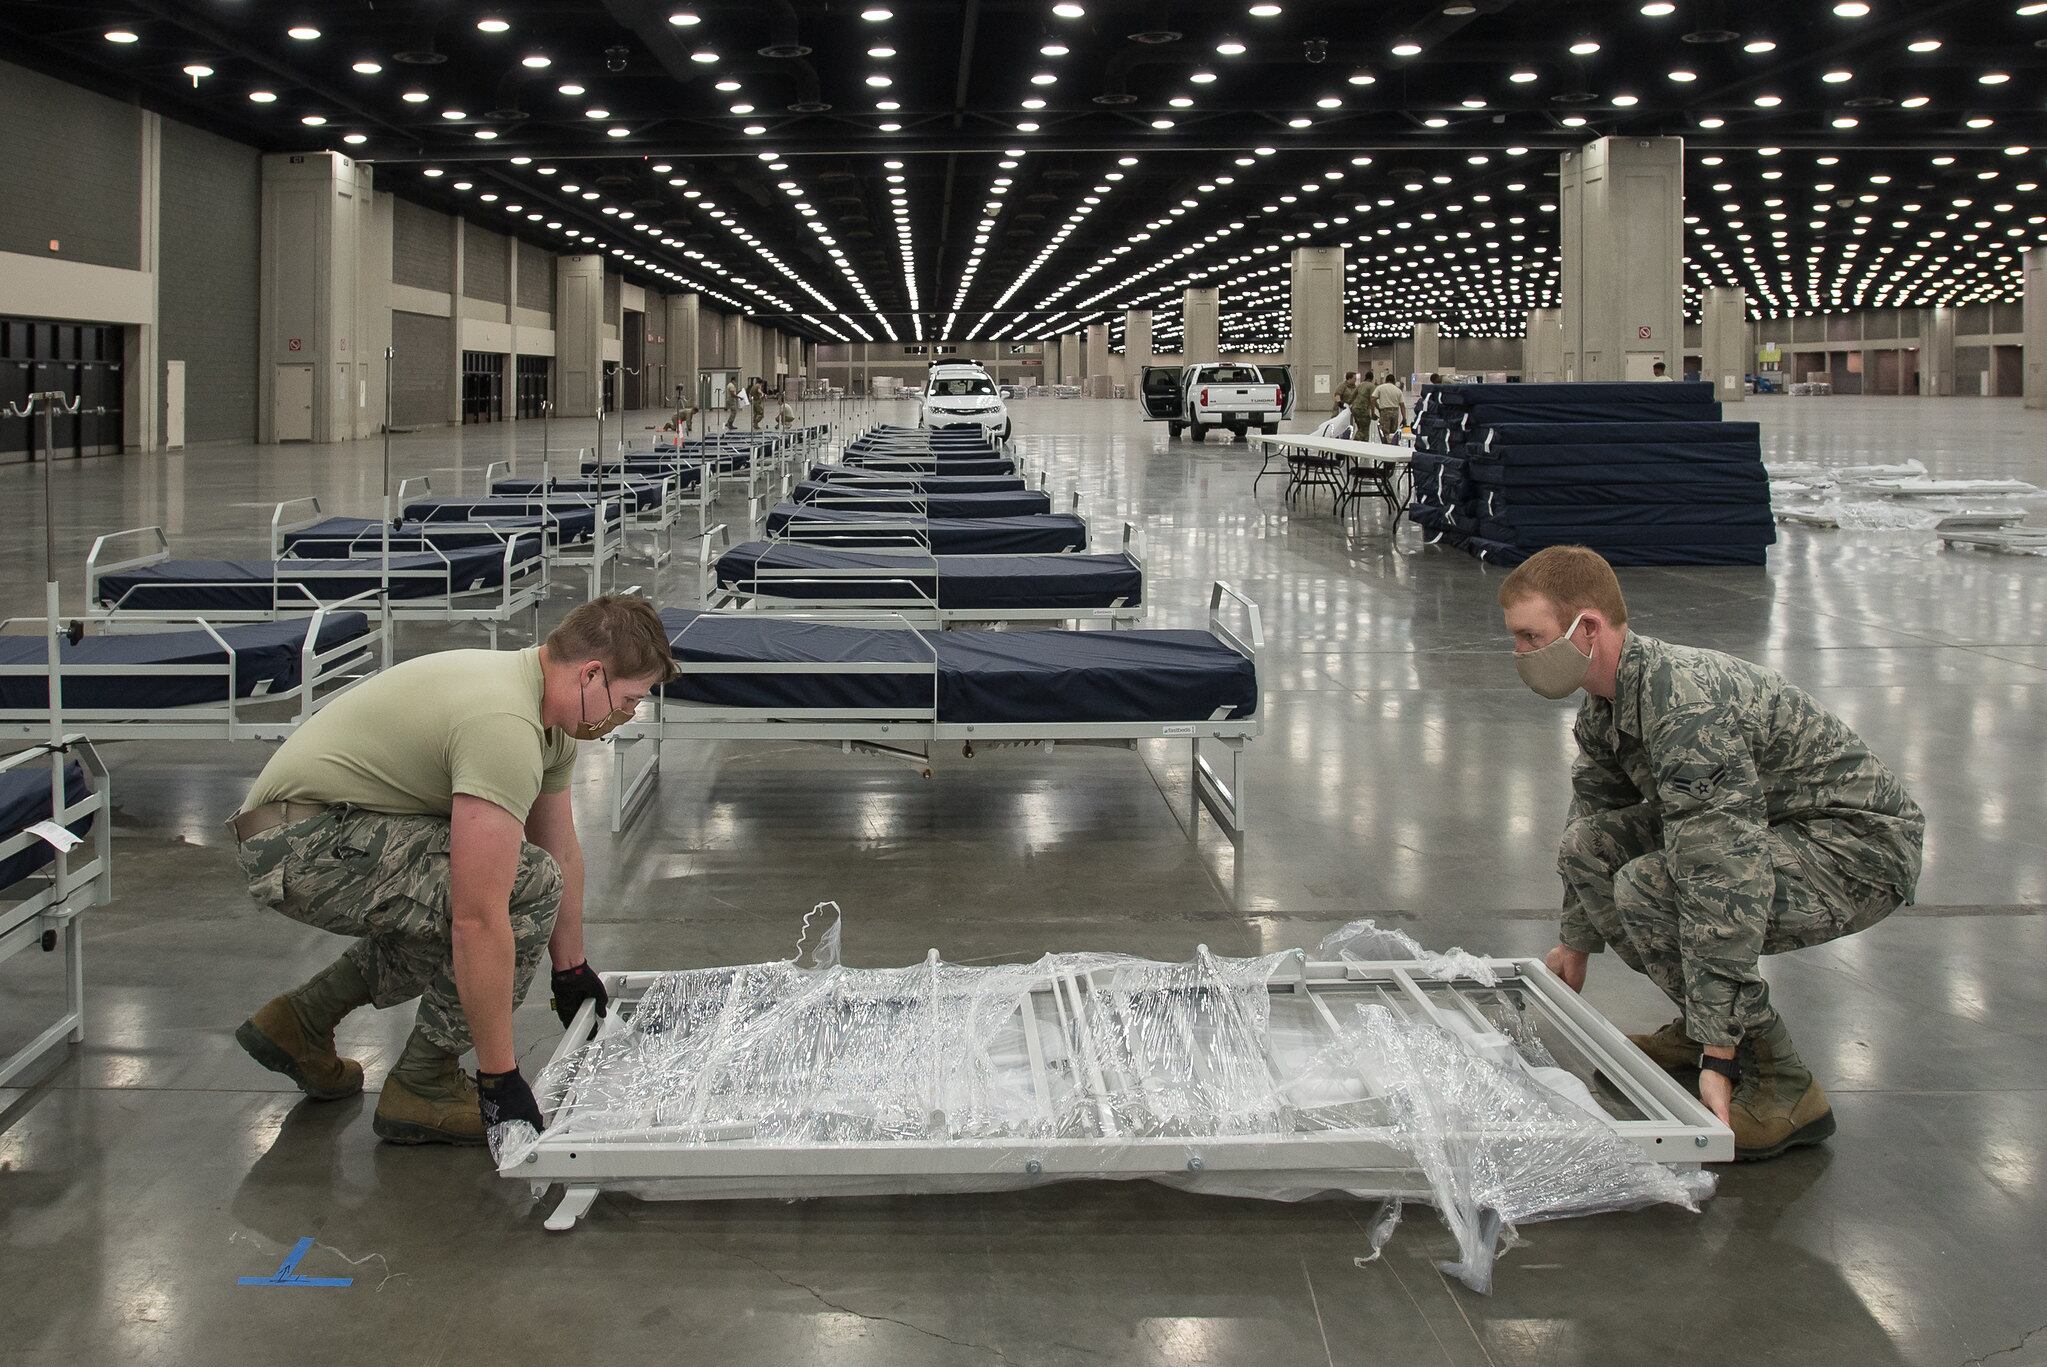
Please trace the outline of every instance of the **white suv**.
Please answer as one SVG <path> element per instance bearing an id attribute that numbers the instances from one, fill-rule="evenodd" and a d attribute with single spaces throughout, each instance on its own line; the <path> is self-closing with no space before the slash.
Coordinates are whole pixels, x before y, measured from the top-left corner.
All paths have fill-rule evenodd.
<path id="1" fill-rule="evenodd" d="M 928 429 L 969 426 L 982 428 L 993 442 L 1008 442 L 1013 430 L 1006 404 L 986 369 L 976 362 L 944 362 L 931 366 L 920 412 L 920 425 Z"/>

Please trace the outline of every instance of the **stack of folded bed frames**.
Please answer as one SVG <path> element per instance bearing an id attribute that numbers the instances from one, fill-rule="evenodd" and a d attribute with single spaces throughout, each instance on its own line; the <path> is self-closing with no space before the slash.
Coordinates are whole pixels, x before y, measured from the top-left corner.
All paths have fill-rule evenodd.
<path id="1" fill-rule="evenodd" d="M 1412 517 L 1431 537 L 1491 562 L 1514 565 L 1546 546 L 1587 545 L 1616 565 L 1762 565 L 1776 536 L 1756 423 L 1723 421 L 1711 384 L 1699 382 L 1426 385 L 1418 409 Z"/>

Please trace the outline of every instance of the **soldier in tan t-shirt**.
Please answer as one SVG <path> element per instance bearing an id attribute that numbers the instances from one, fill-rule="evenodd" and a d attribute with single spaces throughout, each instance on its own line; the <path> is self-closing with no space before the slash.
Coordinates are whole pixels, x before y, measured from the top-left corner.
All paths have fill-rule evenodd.
<path id="1" fill-rule="evenodd" d="M 536 648 L 514 652 L 458 649 L 408 660 L 358 685 L 298 727 L 266 765 L 231 824 L 254 900 L 306 924 L 356 939 L 328 969 L 259 1009 L 235 1034 L 247 1053 L 318 1100 L 353 1095 L 362 1089 L 361 1065 L 336 1053 L 332 1030 L 353 1009 L 421 999 L 414 1031 L 386 1081 L 372 1123 L 378 1136 L 397 1143 L 483 1143 L 493 1123 L 521 1119 L 540 1129 L 540 1115 L 513 1054 L 511 1017 L 545 946 L 550 952 L 554 1001 L 565 1025 L 586 1000 L 606 1008 L 606 991 L 583 954 L 582 862 L 568 792 L 577 739 L 597 739 L 630 718 L 639 701 L 674 673 L 667 635 L 651 605 L 639 598 L 603 597 L 578 607 Z M 479 1064 L 475 1083 L 460 1070 L 459 1058 L 473 1043 Z"/>

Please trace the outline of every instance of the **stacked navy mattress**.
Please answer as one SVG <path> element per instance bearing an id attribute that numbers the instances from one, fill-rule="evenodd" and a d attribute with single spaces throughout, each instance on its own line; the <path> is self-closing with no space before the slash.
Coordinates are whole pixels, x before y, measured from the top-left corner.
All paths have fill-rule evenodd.
<path id="1" fill-rule="evenodd" d="M 30 764 L 0 773 L 0 839 L 11 837 L 52 816 L 52 779 L 46 762 Z M 45 841 L 31 837 L 23 850 L 0 859 L 0 888 L 6 887 L 54 862 L 55 850 Z M 65 806 L 70 806 L 86 798 L 93 790 L 82 766 L 76 761 L 67 761 L 64 767 Z M 82 837 L 90 831 L 93 817 L 85 815 L 72 822 L 67 829 Z"/>
<path id="2" fill-rule="evenodd" d="M 686 671 L 661 689 L 670 699 L 724 707 L 890 711 L 928 710 L 936 705 L 939 722 L 978 724 L 1201 721 L 1218 716 L 1241 718 L 1253 715 L 1259 698 L 1254 663 L 1207 631 L 950 631 L 938 633 L 831 625 L 778 618 L 668 610 L 661 613 L 675 658 Z M 827 666 L 802 672 L 689 673 L 692 662 Z M 867 663 L 903 663 L 904 673 L 845 672 L 828 666 Z"/>
<path id="3" fill-rule="evenodd" d="M 910 524 L 920 529 L 930 550 L 936 555 L 1054 553 L 1084 550 L 1089 534 L 1084 518 L 1070 514 L 1041 513 L 1012 517 L 926 517 L 839 507 L 822 507 L 784 503 L 770 511 L 763 526 L 768 537 L 828 538 L 836 545 L 901 545 L 906 535 L 898 529 Z"/>
<path id="4" fill-rule="evenodd" d="M 1776 536 L 1756 423 L 1726 422 L 1707 382 L 1426 385 L 1418 410 L 1412 518 L 1434 537 L 1489 561 L 1515 565 L 1546 546 L 1569 544 L 1590 546 L 1616 565 L 1761 565 Z"/>
<path id="5" fill-rule="evenodd" d="M 65 674 L 61 700 L 65 708 L 84 710 L 129 708 L 141 711 L 229 701 L 224 675 L 162 673 L 156 666 L 226 665 L 222 641 L 234 652 L 233 698 L 283 694 L 298 687 L 303 678 L 303 651 L 312 618 L 299 617 L 284 621 L 222 626 L 209 630 L 121 632 L 82 637 L 75 643 L 60 637 L 59 658 L 65 670 L 83 667 L 133 669 L 134 673 Z M 0 635 L 0 710 L 40 710 L 48 707 L 48 644 L 43 636 Z M 368 635 L 369 619 L 361 612 L 342 611 L 325 614 L 314 650 L 322 653 Z M 353 664 L 356 657 L 337 658 L 341 664 Z"/>
<path id="6" fill-rule="evenodd" d="M 840 598 L 935 603 L 942 608 L 977 611 L 1103 608 L 1140 605 L 1143 594 L 1143 571 L 1128 554 L 1048 554 L 943 556 L 931 558 L 751 540 L 731 548 L 716 560 L 715 573 L 718 586 L 757 595 L 819 599 Z"/>

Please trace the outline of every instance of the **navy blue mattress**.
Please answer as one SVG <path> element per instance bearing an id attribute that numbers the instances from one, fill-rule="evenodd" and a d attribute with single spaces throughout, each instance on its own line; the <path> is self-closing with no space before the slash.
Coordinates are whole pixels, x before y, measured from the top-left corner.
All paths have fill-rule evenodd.
<path id="1" fill-rule="evenodd" d="M 998 457 L 970 458 L 894 457 L 868 456 L 849 452 L 844 463 L 848 466 L 881 474 L 936 474 L 946 476 L 985 476 L 1014 475 L 1018 473 L 1016 463 L 1012 459 Z"/>
<path id="2" fill-rule="evenodd" d="M 1534 407 L 1567 408 L 1580 402 L 1678 405 L 1715 402 L 1713 386 L 1707 381 L 1656 381 L 1513 383 L 1465 383 L 1422 386 L 1421 398 L 1425 407 L 1432 401 L 1447 410 L 1507 402 Z"/>
<path id="3" fill-rule="evenodd" d="M 219 626 L 215 630 L 235 651 L 234 698 L 287 692 L 302 680 L 301 655 L 311 618 L 299 617 L 283 621 Z M 228 701 L 225 680 L 216 675 L 113 675 L 66 676 L 62 700 L 65 708 L 147 710 Z M 75 644 L 59 639 L 59 659 L 67 666 L 223 664 L 226 657 L 212 635 L 202 630 L 93 634 Z M 0 708 L 40 709 L 48 706 L 48 676 L 26 676 L 0 675 Z M 322 652 L 367 635 L 370 619 L 358 611 L 327 614 L 314 647 Z M 0 665 L 47 668 L 48 646 L 43 636 L 0 636 Z"/>
<path id="4" fill-rule="evenodd" d="M 970 610 L 1100 608 L 1142 602 L 1143 577 L 1137 565 L 1125 554 L 1039 554 L 1015 556 L 946 556 L 933 559 L 752 540 L 734 547 L 719 558 L 715 568 L 718 585 L 763 595 L 811 599 L 858 598 L 929 602 L 934 590 L 940 607 Z M 874 574 L 872 580 L 747 581 L 761 571 L 855 570 Z"/>
<path id="5" fill-rule="evenodd" d="M 380 557 L 343 559 L 287 559 L 279 561 L 169 560 L 99 578 L 99 602 L 124 609 L 178 612 L 304 610 L 309 600 L 291 589 L 273 592 L 274 585 L 301 584 L 318 601 L 333 602 L 382 587 Z M 499 586 L 504 578 L 504 553 L 494 546 L 390 556 L 391 569 L 432 572 L 390 580 L 390 598 L 394 601 L 431 598 Z"/>
<path id="6" fill-rule="evenodd" d="M 1753 447 L 1759 440 L 1759 425 L 1751 422 L 1673 421 L 1631 422 L 1503 422 L 1488 422 L 1480 444 L 1495 447 L 1510 446 L 1565 445 L 1569 446 L 1662 443 L 1748 443 Z"/>
<path id="7" fill-rule="evenodd" d="M 1205 721 L 1220 709 L 1235 719 L 1254 715 L 1258 701 L 1254 665 L 1206 631 L 952 631 L 919 635 L 900 630 L 848 627 L 743 615 L 706 615 L 685 609 L 662 612 L 676 659 L 683 664 L 710 662 L 907 662 L 921 667 L 910 675 L 818 673 L 682 675 L 662 688 L 669 698 L 723 706 L 774 709 L 820 708 L 900 710 L 933 706 L 931 676 L 922 669 L 936 651 L 938 719 L 955 724 Z"/>
<path id="8" fill-rule="evenodd" d="M 391 544 L 394 552 L 417 552 L 428 546 L 440 549 L 485 546 L 501 548 L 508 538 L 520 541 L 518 553 L 522 557 L 538 552 L 544 540 L 545 521 L 537 516 L 466 522 L 401 523 L 392 529 Z M 283 548 L 300 557 L 323 556 L 344 558 L 381 555 L 380 520 L 335 516 L 283 536 Z"/>
<path id="9" fill-rule="evenodd" d="M 791 496 L 798 503 L 813 503 L 830 498 L 834 507 L 853 507 L 863 511 L 905 514 L 926 514 L 931 517 L 1009 517 L 1051 512 L 1051 497 L 1045 490 L 1027 490 L 998 493 L 962 493 L 934 494 L 920 498 L 883 495 L 867 498 L 843 486 L 805 481 L 797 485 Z"/>
<path id="10" fill-rule="evenodd" d="M 0 773 L 0 837 L 10 837 L 52 816 L 50 762 L 46 759 Z M 55 850 L 41 839 L 31 838 L 26 849 L 0 860 L 0 888 L 4 888 L 55 862 Z M 85 798 L 93 790 L 82 766 L 76 761 L 64 763 L 65 806 Z M 92 818 L 89 814 L 69 824 L 72 833 L 82 836 L 91 830 Z"/>
<path id="11" fill-rule="evenodd" d="M 936 555 L 1054 553 L 1085 550 L 1088 532 L 1084 521 L 1076 515 L 1046 513 L 1004 518 L 923 518 L 834 507 L 824 508 L 784 503 L 769 512 L 764 527 L 769 536 L 781 535 L 791 522 L 809 526 L 831 526 L 835 536 L 854 536 L 862 525 L 917 523 L 925 528 L 931 551 Z M 876 543 L 901 544 L 901 534 L 876 533 Z"/>
<path id="12" fill-rule="evenodd" d="M 593 537 L 596 525 L 596 507 L 586 503 L 573 503 L 536 497 L 522 498 L 480 498 L 446 497 L 407 503 L 401 511 L 405 520 L 425 523 L 451 521 L 496 521 L 502 518 L 539 516 L 556 527 L 559 541 L 565 544 L 587 541 Z M 611 523 L 615 529 L 621 517 L 615 512 Z"/>
<path id="13" fill-rule="evenodd" d="M 1561 478 L 1585 478 L 1577 467 L 1631 467 L 1675 473 L 1745 476 L 1768 478 L 1763 472 L 1757 440 L 1752 436 L 1746 440 L 1689 443 L 1669 442 L 1518 446 L 1494 442 L 1489 450 L 1470 444 L 1462 449 L 1462 457 L 1470 462 L 1475 476 L 1481 467 L 1505 467 L 1517 473 L 1525 473 L 1530 481 L 1546 481 Z"/>
<path id="14" fill-rule="evenodd" d="M 809 481 L 817 483 L 852 484 L 861 489 L 916 490 L 931 493 L 1014 492 L 1026 490 L 1029 486 L 1021 476 L 1010 474 L 967 475 L 913 472 L 900 473 L 837 465 L 815 465 L 810 468 Z"/>
<path id="15" fill-rule="evenodd" d="M 1648 546 L 1594 546 L 1615 567 L 1677 566 L 1764 566 L 1767 562 L 1767 544 L 1729 545 L 1716 542 L 1693 544 L 1671 542 Z M 1509 543 L 1483 538 L 1446 536 L 1445 541 L 1489 562 L 1508 566 L 1517 565 L 1549 544 L 1586 544 L 1578 539 Z"/>
<path id="16" fill-rule="evenodd" d="M 659 460 L 647 459 L 602 462 L 586 460 L 581 467 L 583 476 L 593 481 L 602 476 L 615 486 L 620 476 L 631 481 L 653 482 L 672 480 L 678 493 L 686 493 L 695 489 L 702 481 L 703 461 L 692 458 L 680 458 L 671 456 Z"/>
<path id="17" fill-rule="evenodd" d="M 490 485 L 493 496 L 528 497 L 538 495 L 563 495 L 572 497 L 619 498 L 631 512 L 657 507 L 662 498 L 662 486 L 654 480 L 627 477 L 602 481 L 595 479 L 566 479 L 557 477 L 550 483 L 539 479 L 501 478 Z"/>

